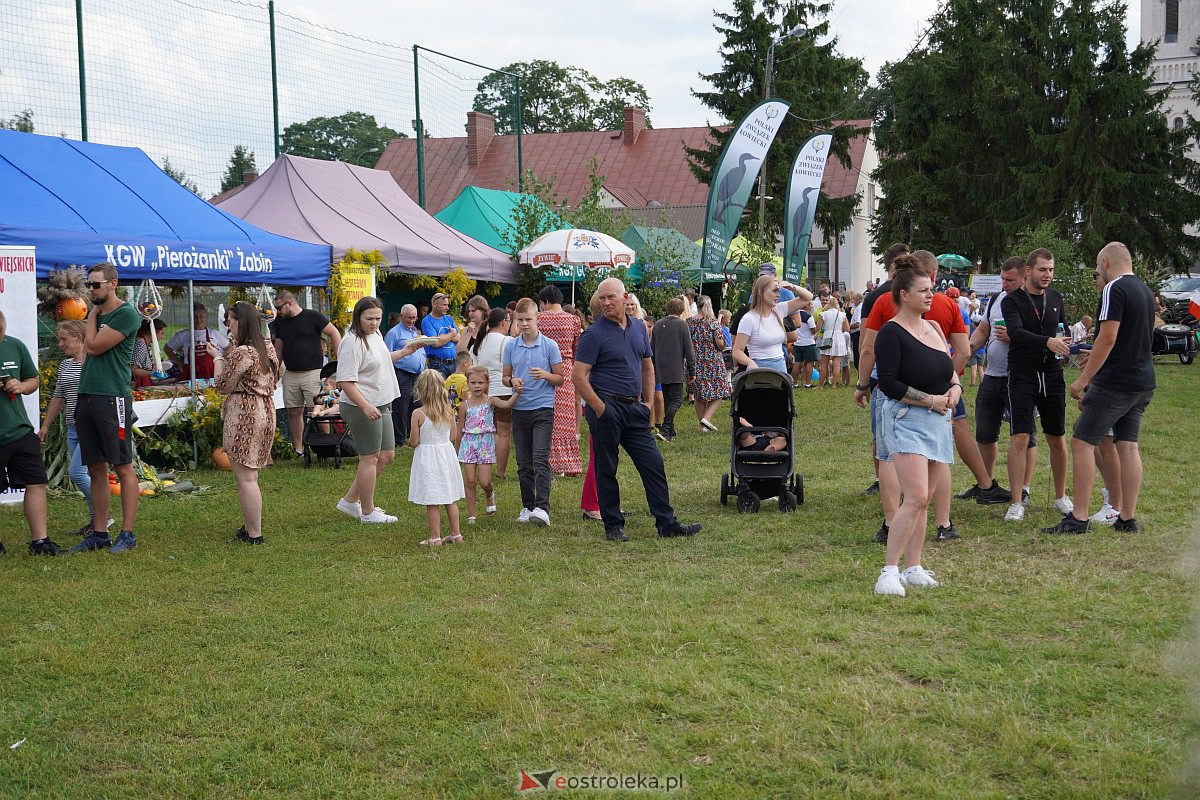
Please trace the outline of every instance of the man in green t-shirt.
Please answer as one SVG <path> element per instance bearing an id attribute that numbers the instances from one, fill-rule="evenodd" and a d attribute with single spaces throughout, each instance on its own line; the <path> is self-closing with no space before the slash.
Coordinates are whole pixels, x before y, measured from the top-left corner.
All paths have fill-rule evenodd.
<path id="1" fill-rule="evenodd" d="M 87 284 L 93 305 L 86 321 L 85 354 L 79 384 L 75 419 L 81 459 L 87 465 L 93 486 L 106 486 L 110 463 L 119 479 L 121 491 L 122 527 L 115 540 L 110 539 L 105 521 L 109 518 L 110 493 L 103 491 L 93 492 L 95 528 L 71 552 L 87 551 L 108 548 L 111 553 L 123 552 L 137 546 L 133 531 L 139 500 L 138 480 L 133 467 L 131 369 L 134 341 L 142 319 L 134 307 L 122 301 L 117 293 L 118 275 L 113 264 L 101 263 L 89 268 Z"/>
<path id="2" fill-rule="evenodd" d="M 47 537 L 47 475 L 41 455 L 41 441 L 30 422 L 22 396 L 39 392 L 39 373 L 24 343 L 6 335 L 6 318 L 0 311 L 0 492 L 25 488 L 23 508 L 31 533 L 30 553 L 34 555 L 56 555 L 67 552 Z M 0 542 L 0 557 L 7 551 Z"/>

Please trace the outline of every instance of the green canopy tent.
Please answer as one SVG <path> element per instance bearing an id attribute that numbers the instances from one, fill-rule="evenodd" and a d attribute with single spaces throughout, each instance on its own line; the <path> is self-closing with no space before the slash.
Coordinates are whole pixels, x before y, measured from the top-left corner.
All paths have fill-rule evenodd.
<path id="1" fill-rule="evenodd" d="M 638 255 L 637 261 L 629 272 L 630 279 L 641 282 L 644 272 L 644 267 L 651 266 L 668 272 L 661 278 L 687 284 L 699 284 L 706 280 L 710 282 L 724 280 L 724 276 L 705 277 L 701 275 L 701 262 L 702 248 L 676 229 L 638 226 L 629 226 L 618 237 L 622 242 L 635 250 Z"/>
<path id="2" fill-rule="evenodd" d="M 538 203 L 543 202 L 532 196 L 508 191 L 466 186 L 453 201 L 433 216 L 452 228 L 492 247 L 507 252 L 501 234 L 512 226 L 514 210 L 523 197 L 532 199 Z M 546 212 L 554 219 L 554 229 L 571 227 L 547 207 Z"/>

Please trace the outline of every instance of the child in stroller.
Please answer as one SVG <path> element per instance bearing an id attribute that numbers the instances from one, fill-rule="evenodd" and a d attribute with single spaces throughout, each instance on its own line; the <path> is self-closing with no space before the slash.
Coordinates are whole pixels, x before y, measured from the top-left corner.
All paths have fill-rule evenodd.
<path id="1" fill-rule="evenodd" d="M 337 388 L 336 376 L 337 362 L 331 362 L 321 369 L 322 391 L 313 398 L 313 407 L 305 412 L 304 449 L 304 466 L 309 467 L 314 455 L 318 458 L 334 458 L 335 467 L 340 467 L 342 457 L 358 456 L 358 452 L 344 419 L 340 415 L 338 401 L 341 393 Z"/>

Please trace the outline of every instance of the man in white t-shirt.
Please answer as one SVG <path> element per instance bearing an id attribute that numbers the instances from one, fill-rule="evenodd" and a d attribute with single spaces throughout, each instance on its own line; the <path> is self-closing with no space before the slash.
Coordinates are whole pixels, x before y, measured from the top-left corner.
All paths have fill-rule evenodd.
<path id="1" fill-rule="evenodd" d="M 1070 327 L 1071 341 L 1071 345 L 1083 344 L 1087 341 L 1090 329 L 1093 321 L 1091 316 L 1085 315 L 1077 322 Z"/>

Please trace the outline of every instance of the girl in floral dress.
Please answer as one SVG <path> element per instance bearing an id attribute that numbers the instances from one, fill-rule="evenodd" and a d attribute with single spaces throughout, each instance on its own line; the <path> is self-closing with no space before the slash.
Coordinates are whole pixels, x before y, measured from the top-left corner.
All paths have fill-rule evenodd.
<path id="1" fill-rule="evenodd" d="M 476 365 L 467 369 L 468 396 L 458 409 L 458 429 L 460 433 L 458 445 L 458 459 L 463 466 L 468 516 L 467 524 L 476 524 L 477 485 L 483 490 L 486 500 L 485 513 L 490 516 L 496 513 L 496 503 L 492 475 L 492 465 L 496 463 L 496 453 L 494 408 L 511 408 L 520 396 L 520 390 L 515 387 L 512 395 L 504 398 L 488 395 L 489 383 L 489 372 L 486 366 Z"/>

